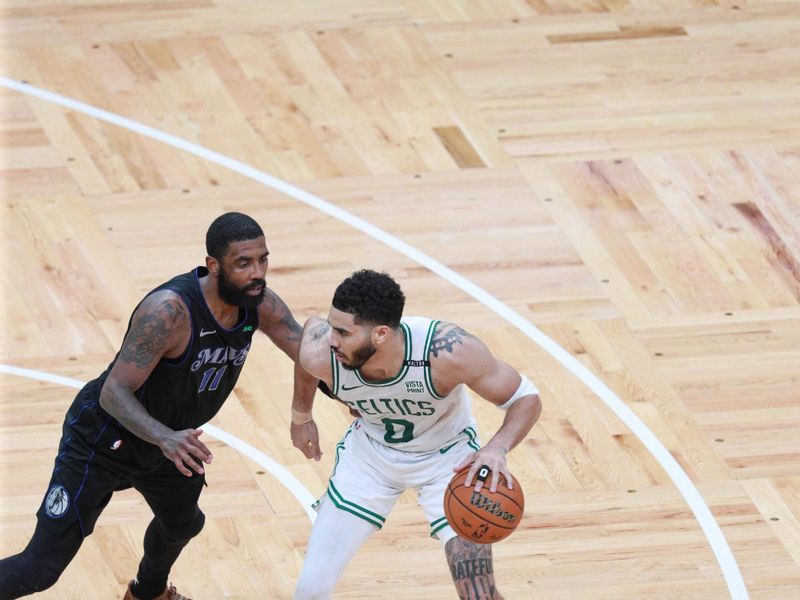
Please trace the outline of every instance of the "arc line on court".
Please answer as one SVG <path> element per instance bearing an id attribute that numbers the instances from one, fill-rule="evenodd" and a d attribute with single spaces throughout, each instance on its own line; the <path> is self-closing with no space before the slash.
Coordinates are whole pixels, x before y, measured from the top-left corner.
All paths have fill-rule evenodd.
<path id="1" fill-rule="evenodd" d="M 732 599 L 745 600 L 749 598 L 738 564 L 719 526 L 697 488 L 675 458 L 638 416 L 599 378 L 554 341 L 519 314 L 490 294 L 450 268 L 396 237 L 364 220 L 308 192 L 241 162 L 183 139 L 113 113 L 35 86 L 0 76 L 0 86 L 82 113 L 156 140 L 226 168 L 281 192 L 351 226 L 427 268 L 482 303 L 521 331 L 566 368 L 606 404 L 642 443 L 663 468 L 688 504 L 705 535 L 718 563 Z"/>
<path id="2" fill-rule="evenodd" d="M 198 427 L 205 433 L 223 442 L 254 461 L 271 474 L 295 497 L 304 509 L 312 523 L 316 520 L 316 512 L 310 507 L 316 499 L 291 472 L 264 453 L 241 439 L 209 423 Z M 36 380 L 44 381 L 78 389 L 82 388 L 86 382 L 71 378 L 35 370 L 0 364 L 0 372 Z"/>

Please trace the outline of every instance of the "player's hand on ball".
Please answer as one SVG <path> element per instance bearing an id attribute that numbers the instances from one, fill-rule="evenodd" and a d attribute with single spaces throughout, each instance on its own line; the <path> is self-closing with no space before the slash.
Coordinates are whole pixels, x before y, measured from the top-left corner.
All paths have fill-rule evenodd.
<path id="1" fill-rule="evenodd" d="M 506 453 L 501 449 L 488 445 L 478 451 L 471 454 L 460 464 L 454 468 L 455 473 L 469 466 L 470 467 L 465 482 L 465 486 L 469 487 L 475 483 L 475 491 L 480 491 L 485 483 L 477 477 L 481 468 L 485 466 L 491 471 L 491 478 L 489 484 L 490 491 L 495 492 L 499 481 L 499 475 L 503 474 L 504 478 L 509 489 L 513 488 L 511 473 L 508 469 L 506 462 Z"/>
<path id="2" fill-rule="evenodd" d="M 501 484 L 495 493 L 484 487 L 480 492 L 464 485 L 468 472 L 466 468 L 454 475 L 446 487 L 443 497 L 443 504 L 446 520 L 456 534 L 468 541 L 480 544 L 490 544 L 505 539 L 518 527 L 524 512 L 524 495 L 521 485 L 511 477 L 515 484 L 510 489 Z M 481 467 L 488 472 L 488 466 Z"/>

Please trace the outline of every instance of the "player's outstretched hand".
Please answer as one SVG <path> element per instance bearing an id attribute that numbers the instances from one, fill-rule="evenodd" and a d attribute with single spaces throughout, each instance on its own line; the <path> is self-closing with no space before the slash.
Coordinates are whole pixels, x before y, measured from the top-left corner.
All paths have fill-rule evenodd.
<path id="1" fill-rule="evenodd" d="M 317 424 L 312 420 L 302 424 L 291 423 L 290 432 L 293 445 L 297 448 L 309 459 L 313 458 L 316 461 L 320 461 L 321 453 L 319 445 L 319 438 Z"/>
<path id="2" fill-rule="evenodd" d="M 189 477 L 193 475 L 192 471 L 199 474 L 204 474 L 202 463 L 210 464 L 213 458 L 211 453 L 204 443 L 199 440 L 199 436 L 203 433 L 201 429 L 187 429 L 179 431 L 174 431 L 159 444 L 163 454 L 174 463 L 178 470 L 184 475 Z"/>
<path id="3" fill-rule="evenodd" d="M 506 454 L 502 450 L 487 446 L 476 452 L 472 453 L 460 464 L 453 468 L 454 472 L 459 472 L 465 468 L 470 467 L 469 471 L 465 480 L 464 485 L 470 487 L 475 480 L 475 491 L 480 491 L 485 482 L 477 477 L 482 467 L 488 467 L 491 473 L 490 487 L 489 488 L 491 492 L 496 492 L 499 479 L 499 474 L 503 474 L 508 488 L 513 489 L 512 477 L 506 463 Z"/>

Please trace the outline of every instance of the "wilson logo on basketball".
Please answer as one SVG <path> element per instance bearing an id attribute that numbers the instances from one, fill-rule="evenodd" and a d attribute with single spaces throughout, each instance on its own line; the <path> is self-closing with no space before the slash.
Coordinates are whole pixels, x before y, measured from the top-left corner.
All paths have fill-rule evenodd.
<path id="1" fill-rule="evenodd" d="M 492 500 L 479 492 L 473 492 L 470 498 L 470 504 L 486 512 L 499 517 L 505 521 L 512 523 L 517 519 L 517 516 L 512 514 L 507 511 L 503 510 L 500 502 Z"/>

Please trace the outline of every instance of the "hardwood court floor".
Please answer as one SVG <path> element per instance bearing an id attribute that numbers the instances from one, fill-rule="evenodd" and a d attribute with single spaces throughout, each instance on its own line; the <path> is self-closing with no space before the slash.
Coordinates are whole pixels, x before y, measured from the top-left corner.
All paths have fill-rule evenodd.
<path id="1" fill-rule="evenodd" d="M 91 104 L 193 142 L 296 184 L 426 252 L 513 308 L 596 374 L 653 431 L 694 482 L 728 542 L 752 599 L 800 598 L 800 2 L 755 0 L 309 0 L 262 2 L 239 0 L 5 0 L 2 6 L 1 74 Z M 485 338 L 495 353 L 532 377 L 542 390 L 544 412 L 540 423 L 509 458 L 527 493 L 526 519 L 513 537 L 495 547 L 495 576 L 506 598 L 554 600 L 730 597 L 711 546 L 676 486 L 630 428 L 566 367 L 494 312 L 427 269 L 338 220 L 225 168 L 84 114 L 0 87 L 3 252 L 0 363 L 85 380 L 96 376 L 115 354 L 132 307 L 153 286 L 202 262 L 204 230 L 219 212 L 235 209 L 250 213 L 264 225 L 272 254 L 269 281 L 301 319 L 326 312 L 334 286 L 357 267 L 380 268 L 397 276 L 409 298 L 408 312 L 452 320 Z M 311 524 L 297 500 L 261 466 L 220 442 L 211 442 L 216 456 L 201 503 L 208 517 L 205 532 L 188 546 L 171 575 L 180 590 L 196 599 L 291 598 Z M 16 553 L 27 542 L 51 469 L 63 414 L 75 390 L 2 373 L 0 390 L 0 553 Z M 315 407 L 325 454 L 320 464 L 308 463 L 291 447 L 288 431 L 292 365 L 260 338 L 234 394 L 214 423 L 284 464 L 312 494 L 322 494 L 347 417 L 324 398 Z M 442 552 L 409 494 L 351 564 L 334 597 L 439 599 L 455 597 Z M 116 599 L 136 569 L 148 511 L 136 494 L 118 493 L 63 578 L 42 599 Z M 501 415 L 475 400 L 484 440 L 498 427 Z"/>

